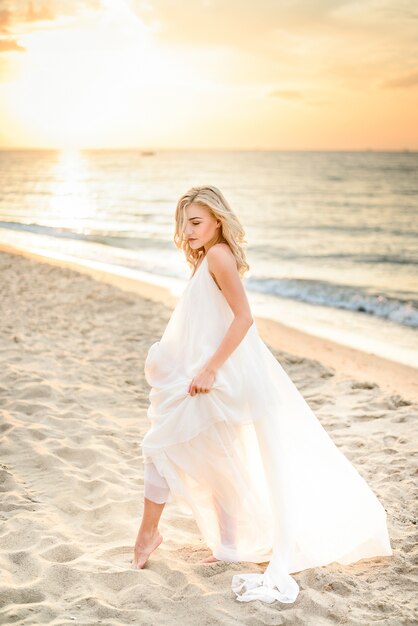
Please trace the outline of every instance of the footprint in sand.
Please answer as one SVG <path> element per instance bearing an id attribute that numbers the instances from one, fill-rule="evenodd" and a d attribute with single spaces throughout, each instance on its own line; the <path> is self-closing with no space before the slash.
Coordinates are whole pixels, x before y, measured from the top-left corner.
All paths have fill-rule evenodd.
<path id="1" fill-rule="evenodd" d="M 369 381 L 353 381 L 351 384 L 351 388 L 354 389 L 373 389 L 379 386 L 375 382 Z"/>

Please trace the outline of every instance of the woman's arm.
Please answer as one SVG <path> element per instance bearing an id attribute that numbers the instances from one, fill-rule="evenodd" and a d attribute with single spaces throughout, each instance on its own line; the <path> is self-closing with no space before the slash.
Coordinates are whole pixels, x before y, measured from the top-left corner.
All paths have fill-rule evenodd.
<path id="1" fill-rule="evenodd" d="M 222 291 L 235 316 L 228 329 L 219 347 L 202 369 L 194 378 L 190 384 L 188 390 L 192 396 L 201 391 L 207 392 L 213 384 L 217 369 L 221 366 L 241 342 L 254 321 L 245 291 L 238 272 L 234 255 L 226 244 L 216 244 L 207 251 L 207 259 L 209 271 Z"/>
<path id="2" fill-rule="evenodd" d="M 241 342 L 244 337 L 253 323 L 253 319 L 250 321 L 242 317 L 235 317 L 231 324 L 220 345 L 209 361 L 207 363 L 205 367 L 209 372 L 216 373 L 217 369 L 221 366 Z"/>
<path id="3" fill-rule="evenodd" d="M 217 369 L 221 366 L 241 342 L 253 322 L 251 311 L 245 291 L 237 269 L 235 257 L 225 244 L 223 245 L 217 244 L 209 249 L 207 255 L 207 260 L 210 273 L 214 276 L 235 316 L 219 347 L 206 364 L 206 369 L 215 373 Z"/>

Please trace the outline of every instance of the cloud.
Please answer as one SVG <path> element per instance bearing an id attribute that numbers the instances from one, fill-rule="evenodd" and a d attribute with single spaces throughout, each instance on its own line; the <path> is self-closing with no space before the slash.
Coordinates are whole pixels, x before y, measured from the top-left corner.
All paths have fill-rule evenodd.
<path id="1" fill-rule="evenodd" d="M 319 98 L 313 93 L 308 93 L 296 90 L 290 89 L 274 89 L 267 94 L 268 97 L 279 98 L 290 101 L 293 101 L 303 103 L 304 105 L 317 107 L 318 106 L 323 106 L 329 104 L 329 100 L 325 98 L 321 94 Z"/>
<path id="2" fill-rule="evenodd" d="M 298 91 L 294 90 L 283 90 L 277 89 L 272 91 L 269 95 L 273 97 L 277 97 L 286 99 L 295 100 L 300 100 L 304 97 L 302 93 Z"/>
<path id="3" fill-rule="evenodd" d="M 18 1 L 14 0 L 0 0 L 0 52 L 17 51 L 23 51 L 26 49 L 17 43 L 16 38 L 24 32 L 27 32 L 28 27 L 32 30 L 42 30 L 45 26 L 45 21 L 50 23 L 64 16 L 73 16 L 86 9 L 100 9 L 100 0 L 22 0 Z M 10 36 L 2 39 L 2 35 Z"/>
<path id="4" fill-rule="evenodd" d="M 101 0 L 0 0 L 0 33 L 15 34 L 24 26 L 40 22 L 36 27 L 41 29 L 46 25 L 41 22 L 49 22 L 56 20 L 62 16 L 73 16 L 77 15 L 85 10 L 99 10 L 101 7 Z"/>
<path id="5" fill-rule="evenodd" d="M 12 34 L 13 16 L 12 10 L 8 6 L 10 3 L 0 0 L 0 79 L 0 83 L 4 83 L 8 81 L 13 72 L 11 70 L 11 57 L 14 55 L 3 54 L 1 53 L 20 52 L 26 52 L 25 48 L 18 43 L 16 39 Z"/>
<path id="6" fill-rule="evenodd" d="M 207 77 L 218 83 L 255 85 L 263 83 L 270 90 L 274 90 L 275 84 L 291 84 L 296 81 L 305 88 L 323 87 L 361 91 L 373 88 L 386 77 L 389 66 L 395 74 L 405 71 L 406 62 L 418 54 L 418 45 L 416 36 L 417 14 L 414 0 L 185 0 L 176 3 L 170 0 L 131 0 L 133 8 L 143 22 L 148 25 L 158 46 L 181 50 L 187 64 L 187 56 L 201 66 Z M 295 94 L 282 94 L 279 88 L 275 97 L 299 100 Z"/>
<path id="7" fill-rule="evenodd" d="M 180 4 L 169 0 L 155 0 L 145 3 L 141 0 L 133 0 L 133 8 L 144 22 L 154 24 L 156 32 L 155 34 L 161 43 L 172 43 L 184 46 L 204 47 L 213 46 L 251 48 L 278 36 L 282 32 L 290 28 L 306 28 L 313 30 L 333 21 L 333 10 L 349 3 L 353 0 L 283 0 L 279 2 L 275 0 L 201 0 L 182 0 Z"/>
<path id="8" fill-rule="evenodd" d="M 24 52 L 26 49 L 22 46 L 19 45 L 16 40 L 10 39 L 1 39 L 0 42 L 0 53 L 3 52 L 13 51 Z"/>
<path id="9" fill-rule="evenodd" d="M 8 0 L 0 0 L 0 33 L 11 33 L 23 23 L 31 23 L 35 22 L 55 19 L 56 15 L 56 11 L 53 2 L 49 1 L 41 5 L 37 4 L 34 0 L 26 0 L 23 2 L 12 2 Z"/>
<path id="10" fill-rule="evenodd" d="M 28 22 L 32 22 L 46 20 L 52 20 L 56 18 L 56 14 L 52 7 L 47 5 L 41 6 L 37 9 L 33 2 L 28 2 L 28 6 L 24 15 L 24 21 Z"/>
<path id="11" fill-rule="evenodd" d="M 17 52 L 26 52 L 26 48 L 18 43 L 17 39 L 14 35 L 18 35 L 22 24 L 41 22 L 55 19 L 56 15 L 51 5 L 46 4 L 39 6 L 30 0 L 22 3 L 10 2 L 6 0 L 0 0 L 0 53 Z"/>
<path id="12" fill-rule="evenodd" d="M 380 86 L 383 88 L 413 88 L 418 86 L 418 69 L 402 75 L 395 78 L 389 79 L 381 82 Z"/>
<path id="13" fill-rule="evenodd" d="M 11 23 L 12 19 L 12 12 L 6 8 L 1 8 L 0 9 L 0 33 L 7 33 L 9 32 L 8 28 Z M 2 7 L 3 2 L 0 6 L 1 7 Z"/>

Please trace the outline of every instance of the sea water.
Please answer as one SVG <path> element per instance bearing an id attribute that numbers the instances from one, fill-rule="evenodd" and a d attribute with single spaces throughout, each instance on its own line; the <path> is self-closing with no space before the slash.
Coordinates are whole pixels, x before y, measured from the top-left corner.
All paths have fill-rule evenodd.
<path id="1" fill-rule="evenodd" d="M 192 272 L 174 243 L 174 212 L 178 198 L 193 185 L 211 184 L 220 188 L 243 225 L 246 238 L 246 254 L 250 269 L 243 278 L 254 315 L 261 315 L 356 348 L 411 365 L 417 365 L 418 329 L 418 152 L 211 151 L 157 150 L 152 154 L 134 150 L 0 150 L 0 242 L 43 253 L 90 262 L 170 287 L 174 293 L 179 293 Z"/>

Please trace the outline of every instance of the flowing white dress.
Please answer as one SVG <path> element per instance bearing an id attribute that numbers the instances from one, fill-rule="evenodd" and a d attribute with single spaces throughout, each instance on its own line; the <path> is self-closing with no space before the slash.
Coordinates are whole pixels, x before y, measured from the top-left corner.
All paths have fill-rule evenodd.
<path id="1" fill-rule="evenodd" d="M 254 322 L 236 349 L 217 371 L 214 384 L 208 393 L 188 394 L 188 386 L 193 378 L 218 348 L 234 317 L 228 302 L 210 274 L 205 256 L 181 295 L 160 340 L 151 345 L 144 366 L 146 379 L 150 387 L 148 416 L 152 425 L 141 442 L 145 470 L 144 489 L 146 497 L 159 503 L 173 500 L 194 516 L 203 538 L 215 557 L 223 561 L 269 562 L 264 573 L 245 573 L 232 576 L 232 587 L 237 600 L 292 603 L 297 597 L 300 587 L 290 574 L 336 561 L 345 565 L 364 558 L 392 555 L 385 509 L 369 486 L 329 436 L 295 385 L 260 337 Z"/>

